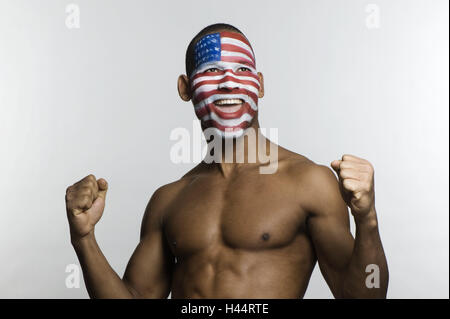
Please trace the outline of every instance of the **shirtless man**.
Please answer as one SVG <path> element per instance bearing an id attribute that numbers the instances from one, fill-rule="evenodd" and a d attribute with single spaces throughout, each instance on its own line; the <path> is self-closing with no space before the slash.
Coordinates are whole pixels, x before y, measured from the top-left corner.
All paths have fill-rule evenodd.
<path id="1" fill-rule="evenodd" d="M 66 205 L 72 243 L 81 264 L 87 289 L 91 298 L 167 298 L 170 292 L 173 298 L 300 298 L 304 295 L 316 261 L 335 298 L 386 298 L 388 282 L 388 269 L 378 230 L 374 198 L 374 173 L 372 165 L 366 160 L 350 155 L 345 155 L 330 164 L 338 177 L 328 167 L 317 164 L 302 156 L 278 146 L 277 170 L 272 174 L 261 174 L 260 169 L 264 164 L 257 158 L 255 163 L 248 160 L 250 151 L 259 151 L 261 145 L 274 146 L 272 142 L 258 134 L 256 141 L 243 138 L 243 132 L 254 129 L 258 132 L 257 101 L 264 96 L 263 76 L 256 69 L 253 51 L 246 37 L 237 29 L 229 25 L 217 24 L 205 28 L 190 43 L 186 57 L 187 75 L 181 75 L 178 80 L 179 95 L 185 101 L 192 100 L 203 130 L 212 129 L 221 139 L 231 138 L 234 158 L 238 155 L 244 156 L 244 163 L 221 161 L 209 163 L 203 161 L 179 180 L 157 189 L 149 201 L 143 217 L 140 241 L 132 255 L 122 280 L 111 267 L 96 242 L 93 229 L 103 214 L 108 186 L 106 180 L 89 175 L 66 190 Z M 368 265 L 375 265 L 379 271 L 379 282 L 373 287 L 366 284 Z M 348 207 L 350 207 L 356 226 L 356 237 L 350 234 Z M 236 146 L 244 142 L 243 154 L 238 154 L 241 149 Z"/>

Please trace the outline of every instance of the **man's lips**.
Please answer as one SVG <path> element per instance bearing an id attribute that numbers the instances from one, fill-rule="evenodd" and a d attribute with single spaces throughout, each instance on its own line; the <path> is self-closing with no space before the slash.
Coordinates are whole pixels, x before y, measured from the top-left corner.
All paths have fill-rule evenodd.
<path id="1" fill-rule="evenodd" d="M 244 105 L 244 101 L 241 99 L 219 99 L 221 100 L 216 100 L 214 103 L 215 108 L 224 113 L 234 113 L 240 110 L 243 105 Z"/>
<path id="2" fill-rule="evenodd" d="M 242 99 L 238 99 L 232 98 L 234 99 L 225 99 L 217 100 L 210 105 L 211 111 L 217 114 L 220 118 L 225 119 L 236 119 L 241 117 L 245 113 L 251 112 L 251 108 L 250 108 L 249 104 Z"/>

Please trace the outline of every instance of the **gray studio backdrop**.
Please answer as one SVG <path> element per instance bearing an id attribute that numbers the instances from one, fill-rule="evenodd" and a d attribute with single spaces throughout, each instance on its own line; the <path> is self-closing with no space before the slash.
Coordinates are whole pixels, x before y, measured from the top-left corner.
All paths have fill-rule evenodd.
<path id="1" fill-rule="evenodd" d="M 177 126 L 192 130 L 193 110 L 191 104 L 180 101 L 176 89 L 177 76 L 184 71 L 184 55 L 188 42 L 203 26 L 218 22 L 231 23 L 244 31 L 254 46 L 259 70 L 265 74 L 266 95 L 260 102 L 261 127 L 278 128 L 280 145 L 306 156 L 320 164 L 327 164 L 347 152 L 369 159 L 375 167 L 376 201 L 382 238 L 390 268 L 389 298 L 449 298 L 449 246 L 448 52 L 448 1 L 376 0 L 244 1 L 240 0 L 208 1 L 36 1 L 0 0 L 0 298 L 86 298 L 87 294 L 82 281 L 79 289 L 67 277 L 77 272 L 68 266 L 79 263 L 69 241 L 64 201 L 65 188 L 89 173 L 106 178 L 110 185 L 105 213 L 96 230 L 98 241 L 113 268 L 121 275 L 138 241 L 141 218 L 148 199 L 158 186 L 176 180 L 196 164 L 175 164 L 170 159 L 170 134 Z M 328 298 L 332 297 L 316 266 L 305 298 Z"/>

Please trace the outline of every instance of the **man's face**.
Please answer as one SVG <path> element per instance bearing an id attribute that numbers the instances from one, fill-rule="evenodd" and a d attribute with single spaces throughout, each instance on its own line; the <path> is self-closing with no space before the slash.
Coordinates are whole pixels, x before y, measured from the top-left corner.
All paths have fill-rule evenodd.
<path id="1" fill-rule="evenodd" d="M 257 112 L 258 98 L 260 83 L 255 64 L 255 59 L 250 45 L 243 35 L 234 32 L 222 31 L 204 36 L 196 43 L 194 51 L 194 70 L 191 75 L 190 80 L 192 99 L 197 117 L 201 120 L 203 129 L 212 128 L 222 137 L 238 137 L 242 135 L 245 129 L 249 127 Z"/>

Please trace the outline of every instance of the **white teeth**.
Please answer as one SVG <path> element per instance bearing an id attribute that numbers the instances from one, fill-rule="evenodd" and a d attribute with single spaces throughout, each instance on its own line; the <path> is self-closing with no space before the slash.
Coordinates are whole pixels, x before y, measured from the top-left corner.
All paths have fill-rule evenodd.
<path id="1" fill-rule="evenodd" d="M 238 99 L 223 99 L 213 102 L 217 105 L 227 105 L 238 104 L 242 104 L 242 100 Z"/>

